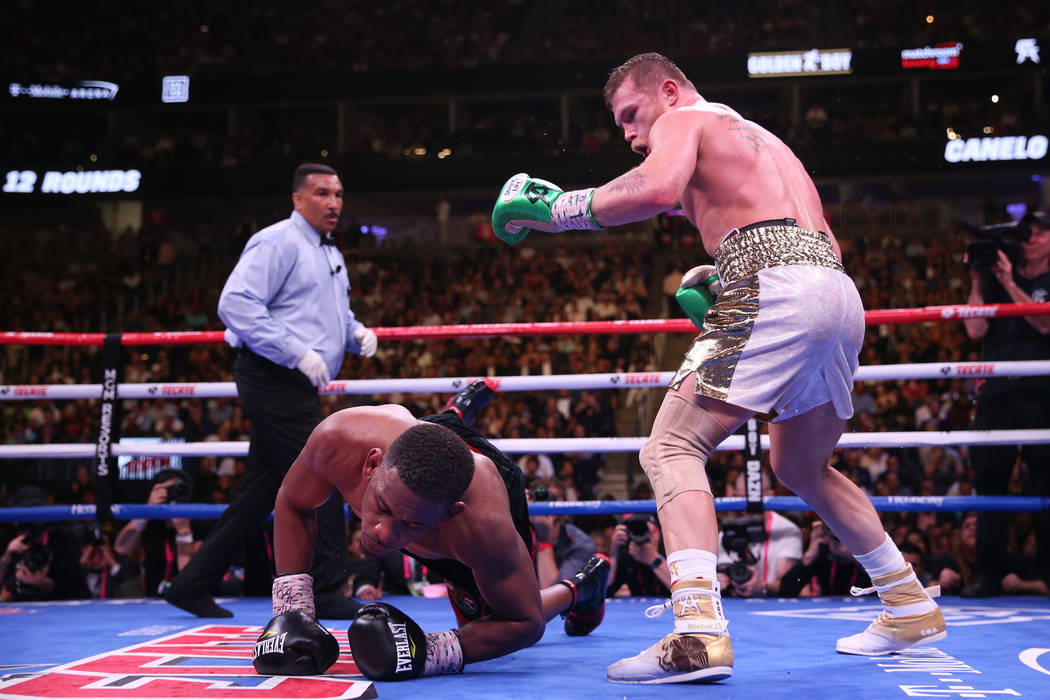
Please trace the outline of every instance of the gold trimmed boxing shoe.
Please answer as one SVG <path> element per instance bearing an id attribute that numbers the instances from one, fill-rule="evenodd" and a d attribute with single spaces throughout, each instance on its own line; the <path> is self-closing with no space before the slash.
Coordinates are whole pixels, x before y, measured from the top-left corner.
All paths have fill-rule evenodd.
<path id="1" fill-rule="evenodd" d="M 705 579 L 687 579 L 674 583 L 671 600 L 664 604 L 647 609 L 646 615 L 650 617 L 660 616 L 668 607 L 673 607 L 675 618 L 674 632 L 634 657 L 619 660 L 607 668 L 607 679 L 612 682 L 649 684 L 687 682 L 711 682 L 731 677 L 734 658 L 717 582 Z"/>
<path id="2" fill-rule="evenodd" d="M 940 595 L 940 586 L 933 586 L 927 589 L 922 588 L 910 565 L 893 573 L 873 578 L 872 588 L 851 588 L 851 594 L 857 596 L 877 591 L 884 609 L 864 632 L 838 639 L 835 650 L 842 653 L 873 656 L 889 654 L 928 644 L 943 639 L 947 636 L 946 625 L 940 609 L 932 599 Z"/>

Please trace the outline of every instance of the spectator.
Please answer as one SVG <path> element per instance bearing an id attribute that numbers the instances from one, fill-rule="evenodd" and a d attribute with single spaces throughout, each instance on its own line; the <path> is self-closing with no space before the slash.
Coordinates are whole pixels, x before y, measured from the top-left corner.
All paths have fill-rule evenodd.
<path id="1" fill-rule="evenodd" d="M 820 519 L 814 519 L 811 524 L 808 545 L 800 560 L 780 578 L 778 594 L 783 597 L 837 595 L 848 595 L 853 587 L 866 588 L 871 585 L 869 576 L 849 551 L 834 534 Z"/>
<path id="2" fill-rule="evenodd" d="M 110 541 L 108 533 L 102 533 L 97 527 L 88 529 L 87 541 L 82 545 L 80 563 L 86 584 L 92 597 L 102 599 L 118 597 L 133 597 L 141 595 L 141 570 L 137 562 L 127 557 L 118 557 Z"/>
<path id="3" fill-rule="evenodd" d="M 200 546 L 200 539 L 194 531 L 190 520 L 185 518 L 172 518 L 167 520 L 155 519 L 136 519 L 128 521 L 118 533 L 112 548 L 119 557 L 142 562 L 143 579 L 141 584 L 147 596 L 163 595 L 178 572 L 183 569 Z M 192 480 L 187 473 L 179 469 L 163 469 L 154 474 L 146 504 L 153 505 L 193 502 L 193 487 Z"/>
<path id="4" fill-rule="evenodd" d="M 70 527 L 62 523 L 46 523 L 25 522 L 20 524 L 14 536 L 7 543 L 0 561 L 2 576 L 1 601 L 59 600 L 91 597 L 80 567 L 80 543 Z M 34 486 L 23 486 L 14 493 L 14 506 L 26 508 L 47 505 L 47 495 L 41 488 Z"/>
<path id="5" fill-rule="evenodd" d="M 657 516 L 650 514 L 627 514 L 616 526 L 611 537 L 609 558 L 612 572 L 607 590 L 607 597 L 623 596 L 627 595 L 669 597 L 670 593 L 671 578 L 666 563 L 661 530 Z"/>
<path id="6" fill-rule="evenodd" d="M 1050 215 L 1044 212 L 1032 212 L 1023 218 L 1021 224 L 1028 227 L 1031 235 L 1020 246 L 1019 255 L 1012 259 L 1000 249 L 995 250 L 994 260 L 973 260 L 969 266 L 971 289 L 967 302 L 971 304 L 1046 301 L 1050 292 Z M 982 430 L 1035 428 L 1044 429 L 1050 426 L 1050 377 L 1042 376 L 1016 381 L 1011 378 L 989 378 L 982 383 L 977 401 L 975 428 Z M 982 341 L 982 360 L 991 361 L 1050 359 L 1050 316 L 1029 316 L 1013 318 L 972 318 L 964 321 L 968 336 Z M 973 446 L 970 453 L 974 471 L 974 486 L 978 494 L 985 496 L 1005 494 L 1018 451 L 1030 466 L 1028 494 L 1050 497 L 1050 445 L 1021 446 Z M 978 517 L 978 569 L 976 579 L 960 592 L 967 597 L 985 597 L 999 593 L 1006 563 L 1007 521 L 1005 512 L 982 511 Z M 1039 567 L 1043 576 L 1050 576 L 1050 512 L 1043 510 L 1037 516 L 1037 544 Z"/>
<path id="7" fill-rule="evenodd" d="M 541 589 L 562 579 L 569 578 L 582 568 L 598 549 L 590 536 L 570 521 L 569 517 L 561 515 L 530 515 L 530 521 L 536 538 L 536 570 Z M 532 503 L 543 503 L 565 500 L 564 489 L 557 479 L 547 479 L 526 493 Z"/>
<path id="8" fill-rule="evenodd" d="M 802 557 L 802 531 L 796 524 L 774 511 L 766 511 L 763 516 L 723 519 L 718 537 L 718 577 L 721 588 L 728 595 L 743 597 L 759 597 L 779 594 L 782 579 Z"/>

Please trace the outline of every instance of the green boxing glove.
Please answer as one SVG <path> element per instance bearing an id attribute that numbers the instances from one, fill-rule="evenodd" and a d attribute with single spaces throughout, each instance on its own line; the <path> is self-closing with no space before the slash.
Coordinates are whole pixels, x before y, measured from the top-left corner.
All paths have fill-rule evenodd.
<path id="1" fill-rule="evenodd" d="M 702 265 L 693 268 L 683 275 L 679 288 L 675 296 L 676 300 L 682 309 L 698 329 L 702 329 L 706 313 L 711 307 L 722 288 L 714 266 L 710 265 Z"/>
<path id="2" fill-rule="evenodd" d="M 505 242 L 515 245 L 523 240 L 532 228 L 549 232 L 557 232 L 571 229 L 584 230 L 596 230 L 601 228 L 590 213 L 590 204 L 595 188 L 565 192 L 554 184 L 537 178 L 531 178 L 526 172 L 513 175 L 504 185 L 492 212 L 492 224 L 495 235 Z"/>

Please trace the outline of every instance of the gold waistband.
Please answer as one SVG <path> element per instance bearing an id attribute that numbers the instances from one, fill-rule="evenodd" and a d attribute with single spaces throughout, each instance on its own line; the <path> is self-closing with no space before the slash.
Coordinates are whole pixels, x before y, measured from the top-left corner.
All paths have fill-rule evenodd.
<path id="1" fill-rule="evenodd" d="M 730 236 L 715 250 L 714 259 L 723 285 L 753 276 L 763 269 L 786 265 L 816 265 L 844 271 L 843 267 L 834 252 L 830 239 L 826 234 L 795 226 L 773 225 L 741 231 Z"/>

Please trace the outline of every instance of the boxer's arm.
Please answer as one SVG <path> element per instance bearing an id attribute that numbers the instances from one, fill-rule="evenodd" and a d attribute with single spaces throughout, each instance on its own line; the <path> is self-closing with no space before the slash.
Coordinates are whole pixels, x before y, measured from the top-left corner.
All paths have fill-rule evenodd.
<path id="1" fill-rule="evenodd" d="M 322 505 L 332 493 L 335 486 L 310 463 L 311 451 L 309 443 L 289 470 L 284 479 L 277 496 L 274 511 L 274 539 L 276 571 L 278 575 L 308 571 L 316 538 L 317 528 L 315 509 Z"/>
<path id="2" fill-rule="evenodd" d="M 646 220 L 670 209 L 679 203 L 689 181 L 695 173 L 702 130 L 700 121 L 695 114 L 671 111 L 657 119 L 650 132 L 650 153 L 642 164 L 596 190 L 591 201 L 591 215 L 605 227 Z"/>
<path id="3" fill-rule="evenodd" d="M 472 569 L 481 595 L 493 612 L 490 616 L 466 624 L 459 629 L 465 662 L 469 663 L 498 657 L 532 645 L 542 637 L 546 622 L 535 572 L 529 555 L 523 542 L 508 520 L 499 527 L 496 536 L 480 536 L 474 539 L 476 545 L 468 556 L 461 557 L 462 562 Z M 487 527 L 490 534 L 497 528 Z"/>

